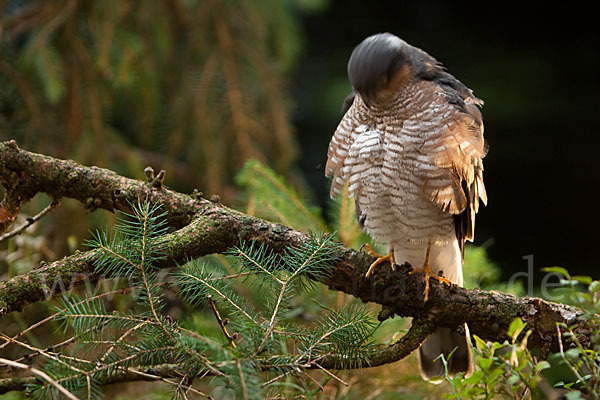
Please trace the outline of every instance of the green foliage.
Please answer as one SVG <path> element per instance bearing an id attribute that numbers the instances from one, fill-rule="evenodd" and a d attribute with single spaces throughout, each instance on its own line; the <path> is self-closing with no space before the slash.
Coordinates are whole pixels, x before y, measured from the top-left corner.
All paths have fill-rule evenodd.
<path id="1" fill-rule="evenodd" d="M 600 281 L 584 276 L 572 276 L 565 270 L 559 267 L 552 267 L 544 270 L 560 274 L 562 287 L 555 290 L 551 295 L 556 296 L 585 310 L 589 321 L 588 325 L 592 332 L 591 339 L 588 349 L 584 349 L 578 335 L 574 332 L 573 327 L 562 324 L 557 328 L 557 333 L 565 337 L 570 345 L 568 349 L 560 348 L 560 353 L 556 355 L 550 360 L 567 372 L 560 376 L 554 375 L 550 377 L 555 379 L 555 386 L 572 390 L 579 389 L 591 398 L 596 399 L 600 398 L 600 317 L 597 313 L 600 309 Z M 572 395 L 572 399 L 578 398 Z"/>
<path id="2" fill-rule="evenodd" d="M 0 0 L 0 141 L 15 139 L 22 148 L 85 164 L 108 168 L 126 176 L 143 179 L 146 165 L 166 170 L 165 184 L 182 192 L 191 192 L 194 188 L 209 194 L 219 194 L 225 204 L 232 204 L 236 194 L 233 178 L 247 159 L 255 158 L 274 166 L 279 173 L 288 176 L 297 155 L 297 147 L 290 121 L 291 103 L 287 81 L 304 48 L 300 21 L 303 13 L 319 12 L 330 0 L 178 0 L 156 1 L 119 0 L 86 1 L 76 0 Z M 88 237 L 89 230 L 112 223 L 112 216 L 98 211 L 82 217 L 80 205 L 64 200 L 63 205 L 39 224 L 40 237 L 37 241 L 44 259 L 50 261 L 68 254 Z M 32 216 L 41 209 L 35 200 L 23 212 Z M 0 274 L 7 272 L 4 259 L 0 253 Z M 15 253 L 10 258 L 16 266 L 28 257 L 17 259 Z M 69 231 L 53 228 L 58 225 L 69 226 Z M 20 245 L 14 253 L 28 249 Z"/>
<path id="3" fill-rule="evenodd" d="M 80 299 L 73 295 L 64 297 L 56 311 L 56 320 L 62 323 L 62 332 L 69 335 L 76 348 L 42 351 L 45 361 L 43 368 L 52 378 L 73 393 L 89 398 L 102 398 L 102 383 L 120 373 L 145 370 L 166 365 L 177 365 L 177 371 L 184 379 L 160 379 L 173 387 L 175 397 L 183 397 L 187 392 L 202 394 L 192 386 L 192 379 L 203 381 L 202 377 L 211 377 L 204 385 L 219 389 L 221 395 L 260 400 L 271 385 L 286 383 L 278 392 L 302 395 L 314 391 L 316 383 L 298 385 L 325 356 L 344 366 L 361 366 L 372 352 L 371 337 L 377 325 L 372 316 L 363 306 L 354 305 L 335 310 L 322 310 L 320 318 L 307 326 L 300 326 L 290 317 L 295 295 L 313 292 L 315 288 L 306 277 L 324 275 L 339 255 L 338 246 L 330 235 L 310 239 L 280 255 L 254 243 L 244 243 L 228 252 L 229 274 L 225 274 L 223 268 L 201 260 L 192 261 L 174 271 L 166 282 L 159 281 L 156 267 L 162 259 L 159 240 L 165 229 L 161 212 L 147 203 L 133 205 L 133 213 L 120 216 L 114 234 L 97 233 L 89 244 L 97 251 L 96 272 L 111 277 L 126 276 L 137 303 L 130 312 L 108 311 L 103 297 Z M 203 318 L 200 330 L 193 320 L 174 321 L 165 314 L 165 290 L 171 286 L 190 307 L 207 310 L 210 317 Z M 57 396 L 56 387 L 40 383 L 29 388 L 33 397 L 43 399 Z M 242 282 L 246 286 L 260 285 L 263 304 L 251 304 L 252 299 L 238 292 Z M 321 380 L 331 378 L 323 372 Z M 318 376 L 310 378 L 317 383 Z"/>
<path id="4" fill-rule="evenodd" d="M 517 317 L 510 325 L 507 334 L 511 339 L 502 343 L 496 342 L 486 342 L 475 335 L 475 361 L 476 369 L 472 376 L 465 379 L 460 375 L 453 378 L 445 376 L 453 391 L 445 397 L 451 399 L 530 399 L 553 398 L 580 399 L 588 398 L 595 399 L 600 398 L 600 319 L 596 313 L 598 306 L 598 293 L 600 289 L 600 282 L 587 277 L 580 276 L 572 277 L 565 268 L 553 267 L 544 270 L 562 275 L 563 288 L 557 289 L 553 295 L 560 295 L 564 298 L 572 300 L 586 311 L 585 316 L 593 333 L 591 337 L 592 342 L 588 349 L 584 348 L 573 328 L 562 324 L 557 325 L 557 336 L 567 339 L 568 348 L 561 348 L 558 354 L 550 354 L 546 360 L 541 360 L 527 349 L 527 340 L 531 333 L 524 322 Z"/>
<path id="5" fill-rule="evenodd" d="M 117 219 L 118 223 L 115 227 L 115 233 L 110 239 L 105 232 L 96 232 L 91 240 L 87 241 L 88 246 L 99 250 L 100 255 L 95 262 L 95 272 L 101 273 L 110 278 L 115 277 L 134 277 L 139 280 L 144 278 L 143 274 L 164 258 L 157 250 L 160 246 L 160 239 L 167 231 L 167 226 L 164 217 L 166 213 L 159 213 L 158 207 L 152 206 L 148 203 L 130 204 L 134 214 L 123 213 Z"/>
<path id="6" fill-rule="evenodd" d="M 340 310 L 329 312 L 326 319 L 319 322 L 317 326 L 306 332 L 306 336 L 300 339 L 299 351 L 304 359 L 311 354 L 327 354 L 333 347 L 339 360 L 339 366 L 343 368 L 359 368 L 368 364 L 368 357 L 373 354 L 373 344 L 370 339 L 377 325 L 368 311 L 363 307 L 355 304 L 346 306 Z"/>
<path id="7" fill-rule="evenodd" d="M 488 256 L 486 250 L 490 243 L 485 243 L 480 246 L 467 245 L 465 249 L 464 266 L 464 286 L 470 289 L 479 288 L 483 290 L 498 290 L 507 293 L 512 293 L 516 295 L 521 295 L 525 292 L 520 282 L 515 282 L 515 284 L 509 287 L 507 283 L 501 281 L 501 269 L 491 261 Z"/>
<path id="8" fill-rule="evenodd" d="M 511 324 L 507 333 L 511 337 L 511 341 L 506 341 L 502 344 L 495 342 L 486 342 L 475 336 L 475 361 L 477 368 L 471 377 L 464 379 L 460 376 L 453 378 L 445 377 L 451 384 L 453 393 L 445 397 L 453 399 L 460 398 L 470 399 L 519 398 L 530 398 L 537 399 L 543 394 L 538 387 L 543 378 L 540 373 L 551 366 L 545 361 L 537 362 L 527 349 L 527 339 L 532 331 L 528 331 L 519 339 L 526 326 L 518 317 Z"/>
<path id="9" fill-rule="evenodd" d="M 283 178 L 275 173 L 271 168 L 256 160 L 249 160 L 235 178 L 238 185 L 244 189 L 247 196 L 245 210 L 249 215 L 253 215 L 289 226 L 295 229 L 306 232 L 310 230 L 317 231 L 322 231 L 326 230 L 325 222 L 321 216 L 320 208 L 308 204 L 302 200 L 294 188 L 285 182 Z"/>
<path id="10" fill-rule="evenodd" d="M 82 397 L 101 398 L 103 383 L 120 374 L 133 371 L 152 375 L 155 368 L 177 368 L 172 378 L 161 377 L 174 398 L 206 397 L 208 393 L 217 398 L 319 398 L 329 388 L 334 387 L 335 398 L 358 399 L 377 393 L 377 398 L 536 399 L 559 395 L 569 399 L 597 398 L 599 379 L 600 324 L 596 315 L 590 315 L 594 332 L 592 346 L 586 351 L 570 327 L 561 326 L 557 333 L 568 339 L 569 346 L 543 360 L 526 348 L 531 330 L 519 319 L 515 319 L 507 331 L 508 341 L 487 343 L 474 335 L 474 373 L 470 378 L 445 376 L 445 383 L 436 386 L 423 382 L 417 372 L 414 356 L 388 367 L 364 370 L 358 374 L 343 370 L 335 373 L 319 369 L 318 362 L 326 358 L 342 369 L 366 367 L 378 343 L 395 341 L 405 322 L 398 318 L 378 324 L 373 317 L 374 307 L 363 305 L 341 294 L 325 290 L 308 277 L 327 274 L 339 253 L 338 241 L 356 247 L 368 240 L 357 226 L 352 199 L 342 196 L 331 203 L 328 223 L 322 218 L 319 210 L 310 204 L 280 176 L 258 161 L 250 161 L 239 175 L 238 182 L 246 191 L 244 208 L 258 215 L 305 230 L 338 231 L 334 234 L 311 235 L 309 240 L 280 254 L 252 242 L 243 242 L 223 255 L 191 261 L 165 275 L 157 268 L 164 259 L 160 251 L 161 237 L 167 232 L 161 210 L 146 203 L 132 204 L 132 213 L 119 215 L 113 234 L 98 231 L 88 243 L 98 252 L 95 272 L 109 278 L 126 277 L 130 301 L 111 311 L 108 291 L 87 297 L 64 295 L 53 319 L 60 323 L 59 332 L 71 346 L 59 345 L 44 349 L 26 345 L 46 362 L 40 367 L 64 387 Z M 563 287 L 551 292 L 593 313 L 598 307 L 599 282 L 586 277 L 570 276 L 565 269 L 553 268 L 546 271 L 560 275 Z M 466 286 L 488 289 L 500 287 L 498 270 L 488 258 L 484 247 L 469 246 L 465 256 Z M 58 395 L 54 386 L 39 383 L 29 388 L 34 398 L 51 398 Z M 183 309 L 183 317 L 172 319 L 169 305 L 175 302 Z"/>
<path id="11" fill-rule="evenodd" d="M 304 47 L 299 21 L 301 11 L 313 12 L 323 8 L 328 0 L 232 0 L 147 2 L 131 0 L 75 1 L 9 0 L 2 3 L 2 33 L 0 37 L 0 109 L 0 140 L 17 139 L 20 146 L 65 158 L 73 158 L 82 163 L 108 166 L 120 172 L 139 177 L 146 164 L 167 169 L 169 184 L 222 194 L 245 160 L 254 157 L 275 165 L 286 174 L 297 153 L 288 118 L 290 106 L 284 83 Z"/>
<path id="12" fill-rule="evenodd" d="M 548 291 L 548 296 L 551 300 L 573 305 L 590 311 L 600 312 L 600 302 L 598 302 L 597 293 L 600 288 L 600 282 L 592 280 L 590 276 L 571 276 L 566 269 L 559 267 L 549 267 L 541 269 L 544 272 L 555 274 L 559 279 L 559 287 L 550 288 Z"/>
<path id="13" fill-rule="evenodd" d="M 335 232 L 334 238 L 348 247 L 358 248 L 362 243 L 370 243 L 375 248 L 379 247 L 358 227 L 353 198 L 347 196 L 347 188 L 335 199 L 331 200 L 329 211 L 329 225 L 325 220 L 319 207 L 312 204 L 305 198 L 309 196 L 299 194 L 290 184 L 285 182 L 284 178 L 264 164 L 256 160 L 249 160 L 236 178 L 236 182 L 244 191 L 241 196 L 244 200 L 242 207 L 246 213 L 289 226 L 297 230 L 306 232 L 313 231 L 324 231 Z"/>
<path id="14" fill-rule="evenodd" d="M 453 378 L 445 376 L 449 389 L 444 398 L 461 399 L 511 399 L 515 398 L 534 399 L 542 398 L 565 391 L 566 395 L 575 398 L 583 393 L 595 393 L 599 390 L 595 383 L 587 386 L 582 384 L 591 380 L 590 371 L 598 371 L 598 358 L 595 352 L 585 351 L 576 341 L 576 337 L 570 333 L 568 327 L 564 327 L 566 337 L 573 336 L 574 348 L 566 351 L 564 357 L 560 354 L 549 356 L 548 361 L 541 361 L 527 349 L 527 340 L 531 332 L 520 319 L 514 319 L 507 333 L 511 340 L 502 343 L 486 342 L 475 336 L 474 356 L 475 370 L 472 376 L 465 379 L 460 375 Z M 319 214 L 297 211 L 315 208 L 299 208 L 292 200 L 300 196 L 267 167 L 257 162 L 247 164 L 238 181 L 246 186 L 253 198 L 246 205 L 264 212 L 260 216 L 298 228 L 306 227 L 307 216 Z M 480 246 L 467 246 L 465 253 L 465 287 L 500 290 L 518 295 L 524 292 L 522 285 L 509 286 L 500 281 L 501 271 L 487 256 L 486 245 Z M 354 200 L 343 193 L 330 203 L 330 231 L 336 230 L 336 239 L 354 248 L 370 241 L 359 228 L 355 216 Z M 600 289 L 600 284 L 588 277 L 570 276 L 564 268 L 555 267 L 545 271 L 560 274 L 563 287 L 555 289 L 551 294 L 564 301 L 591 311 L 598 310 L 597 293 Z M 296 215 L 288 220 L 278 216 L 277 212 L 265 212 L 270 207 L 260 207 L 256 204 L 276 204 L 275 209 L 283 216 Z M 600 351 L 600 329 L 597 337 Z M 399 325 L 398 320 L 389 323 Z"/>

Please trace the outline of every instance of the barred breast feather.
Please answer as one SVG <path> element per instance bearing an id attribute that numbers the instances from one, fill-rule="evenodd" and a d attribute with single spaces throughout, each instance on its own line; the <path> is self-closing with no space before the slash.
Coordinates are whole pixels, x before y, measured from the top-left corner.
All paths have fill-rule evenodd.
<path id="1" fill-rule="evenodd" d="M 360 96 L 356 95 L 330 142 L 325 174 L 332 176 L 331 197 L 339 193 L 345 183 L 349 183 L 349 194 L 355 197 L 359 222 L 370 234 L 385 242 L 395 241 L 396 236 L 403 235 L 403 239 L 419 243 L 433 236 L 438 243 L 457 238 L 462 251 L 465 240 L 473 240 L 475 214 L 478 210 L 480 200 L 485 204 L 487 200 L 483 179 L 482 159 L 486 151 L 483 135 L 483 126 L 475 97 L 472 101 L 467 97 L 462 104 L 455 104 L 452 89 L 442 87 L 431 81 L 418 81 L 403 91 L 404 95 L 384 110 L 366 106 Z M 381 226 L 389 223 L 401 225 L 399 229 Z"/>

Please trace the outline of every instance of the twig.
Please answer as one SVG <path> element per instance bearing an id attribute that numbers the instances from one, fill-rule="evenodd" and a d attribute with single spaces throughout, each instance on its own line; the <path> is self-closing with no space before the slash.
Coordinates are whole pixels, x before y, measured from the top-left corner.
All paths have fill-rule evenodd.
<path id="1" fill-rule="evenodd" d="M 179 377 L 183 374 L 180 372 L 181 366 L 174 364 L 163 364 L 150 367 L 140 368 L 117 366 L 115 371 L 98 379 L 100 384 L 107 384 L 136 381 L 161 381 L 174 386 L 180 385 L 179 383 L 169 378 L 174 377 Z M 26 390 L 28 386 L 36 383 L 36 377 L 17 377 L 13 378 L 0 378 L 0 395 L 12 391 L 21 391 Z M 211 399 L 213 397 L 186 385 L 182 385 L 186 390 L 206 398 Z M 63 378 L 59 381 L 65 381 L 74 377 L 69 377 Z"/>
<path id="2" fill-rule="evenodd" d="M 184 385 L 179 382 L 179 383 L 167 378 L 157 375 L 150 374 L 146 372 L 131 368 L 125 368 L 126 371 L 143 377 L 148 378 L 159 380 L 177 387 L 179 386 L 183 387 L 187 390 L 206 398 L 211 399 L 213 398 L 209 395 L 193 388 L 191 385 Z"/>
<path id="3" fill-rule="evenodd" d="M 248 399 L 248 393 L 243 371 L 241 365 L 241 361 L 239 358 L 236 363 L 240 377 L 240 382 L 242 390 L 243 399 L 246 400 Z"/>
<path id="4" fill-rule="evenodd" d="M 53 353 L 49 351 L 34 347 L 26 343 L 11 338 L 4 335 L 0 335 L 0 339 L 10 342 L 34 352 L 63 365 L 68 369 L 75 372 L 83 375 L 87 372 L 79 368 L 73 366 L 62 360 L 65 359 L 80 362 L 80 363 L 93 364 L 93 362 L 84 359 L 68 356 L 63 354 Z"/>
<path id="5" fill-rule="evenodd" d="M 307 372 L 305 371 L 302 373 L 315 383 L 319 387 L 321 392 L 325 391 L 324 390 L 324 387 L 314 378 Z"/>
<path id="6" fill-rule="evenodd" d="M 297 364 L 301 360 L 307 355 L 310 362 L 312 350 L 319 344 L 324 342 L 323 341 L 334 333 L 338 331 L 354 324 L 354 322 L 349 322 L 339 326 L 332 330 L 330 330 L 325 333 L 316 341 L 310 345 L 306 351 L 299 355 L 295 361 Z"/>
<path id="7" fill-rule="evenodd" d="M 329 371 L 318 364 L 315 364 L 317 368 L 324 372 L 326 374 L 333 378 L 341 383 L 346 386 L 349 386 L 349 384 L 334 374 Z"/>
<path id="8" fill-rule="evenodd" d="M 260 324 L 254 319 L 251 315 L 225 295 L 215 287 L 209 284 L 209 281 L 197 277 L 186 273 L 181 273 L 185 276 L 191 279 L 196 280 L 200 282 L 204 285 L 209 288 L 217 294 L 221 298 L 229 303 L 251 321 L 258 325 Z"/>
<path id="9" fill-rule="evenodd" d="M 118 344 L 125 340 L 128 336 L 140 328 L 148 324 L 148 321 L 144 321 L 129 329 L 120 336 L 116 341 L 112 342 L 110 347 L 109 348 L 99 360 L 100 363 L 103 363 L 110 354 L 111 354 Z"/>
<path id="10" fill-rule="evenodd" d="M 59 199 L 54 199 L 51 203 L 36 215 L 33 217 L 28 217 L 26 222 L 21 226 L 10 232 L 4 234 L 0 236 L 0 242 L 8 239 L 12 237 L 20 234 L 36 222 L 42 218 L 53 209 L 60 205 L 62 199 L 58 198 Z"/>
<path id="11" fill-rule="evenodd" d="M 224 276 L 219 276 L 207 279 L 208 282 L 221 281 L 219 280 L 235 279 L 237 278 L 255 274 L 257 273 L 254 271 L 247 271 L 245 272 L 237 273 Z"/>
<path id="12" fill-rule="evenodd" d="M 562 341 L 562 335 L 559 324 L 556 324 L 556 328 L 559 341 L 559 349 L 561 357 L 570 370 L 575 374 L 577 378 L 577 382 L 585 385 L 588 390 L 594 395 L 594 398 L 598 398 L 597 394 L 594 393 L 589 386 L 586 379 L 581 375 L 577 369 L 570 360 L 568 360 L 564 352 L 564 349 Z"/>
<path id="13" fill-rule="evenodd" d="M 218 322 L 221 329 L 233 348 L 236 348 L 235 340 L 234 336 L 230 335 L 226 327 L 227 323 L 228 323 L 228 319 L 224 320 L 222 319 L 214 301 L 210 295 L 207 298 L 209 305 L 213 312 Z"/>
<path id="14" fill-rule="evenodd" d="M 263 388 L 286 376 L 293 372 L 292 370 L 289 370 L 277 376 L 262 384 L 261 387 Z"/>
<path id="15" fill-rule="evenodd" d="M 286 283 L 280 279 L 274 274 L 270 271 L 261 265 L 253 259 L 245 252 L 238 250 L 236 255 L 246 260 L 253 265 L 270 276 L 273 279 L 280 284 L 283 285 Z M 241 273 L 237 275 L 241 276 Z"/>
<path id="16" fill-rule="evenodd" d="M 156 310 L 154 297 L 151 290 L 151 286 L 146 275 L 146 268 L 150 268 L 146 264 L 146 259 L 148 227 L 149 214 L 144 211 L 143 218 L 142 240 L 141 257 L 140 264 L 135 267 L 139 269 L 148 300 L 151 311 L 156 321 L 172 342 L 174 339 L 171 333 L 164 324 L 162 319 L 160 319 Z"/>
<path id="17" fill-rule="evenodd" d="M 291 281 L 300 273 L 304 270 L 304 269 L 322 248 L 325 242 L 321 242 L 319 245 L 301 265 L 286 279 L 282 281 L 283 280 L 276 279 L 281 285 L 280 292 L 275 306 L 270 320 L 268 328 L 262 341 L 254 354 L 260 354 L 264 348 L 267 342 L 275 327 L 276 323 L 276 317 L 279 311 L 279 308 L 282 302 L 289 283 Z"/>
<path id="18" fill-rule="evenodd" d="M 131 291 L 138 289 L 138 287 L 131 286 L 128 287 L 103 293 L 92 297 L 86 298 L 74 304 L 75 305 L 79 305 L 83 303 L 93 301 L 97 299 L 116 294 L 124 294 Z M 57 312 L 49 316 L 28 327 L 24 330 L 12 337 L 12 339 L 16 339 L 44 324 L 55 319 L 61 313 Z M 53 348 L 70 343 L 70 341 L 68 340 L 53 346 Z M 0 344 L 0 350 L 7 346 L 11 342 L 6 340 L 4 344 Z M 95 327 L 88 330 L 99 329 L 99 327 Z M 162 281 L 160 285 L 164 284 Z"/>
<path id="19" fill-rule="evenodd" d="M 13 367 L 27 370 L 43 379 L 53 386 L 69 399 L 74 400 L 79 400 L 79 399 L 57 382 L 44 372 L 37 369 L 28 365 L 16 362 L 8 359 L 0 358 L 0 364 L 5 364 Z"/>
<path id="20" fill-rule="evenodd" d="M 175 389 L 175 393 L 178 393 L 180 389 L 184 386 L 184 381 L 185 383 L 187 379 L 187 375 L 183 375 L 179 381 Z M 186 393 L 183 393 L 184 398 L 187 399 Z"/>

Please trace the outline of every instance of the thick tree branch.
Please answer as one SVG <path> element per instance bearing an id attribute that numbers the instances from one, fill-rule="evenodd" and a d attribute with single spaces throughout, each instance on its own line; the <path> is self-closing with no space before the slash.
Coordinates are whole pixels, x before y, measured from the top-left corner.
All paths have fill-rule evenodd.
<path id="1" fill-rule="evenodd" d="M 168 212 L 167 219 L 172 227 L 179 228 L 189 223 L 197 211 L 201 208 L 194 196 L 190 196 L 166 189 L 154 182 L 145 182 L 120 176 L 112 171 L 96 167 L 85 167 L 71 160 L 62 160 L 20 149 L 14 140 L 0 143 L 0 183 L 5 187 L 6 193 L 0 205 L 0 235 L 13 223 L 22 207 L 38 193 L 43 192 L 54 198 L 68 197 L 78 200 L 90 209 L 101 208 L 112 212 L 116 210 L 130 211 L 129 204 L 140 199 L 147 199 L 153 203 L 162 204 Z"/>
<path id="2" fill-rule="evenodd" d="M 395 343 L 391 345 L 382 345 L 378 347 L 368 359 L 367 365 L 361 365 L 361 367 L 375 367 L 396 362 L 408 356 L 419 347 L 428 336 L 434 332 L 437 326 L 436 322 L 432 320 L 423 320 L 415 319 L 407 333 Z M 340 361 L 333 357 L 326 357 L 318 363 L 323 367 L 329 369 L 348 369 L 348 366 L 344 367 Z"/>
<path id="3" fill-rule="evenodd" d="M 72 197 L 86 204 L 88 198 L 100 199 L 97 206 L 109 210 L 130 210 L 127 201 L 147 198 L 164 206 L 171 226 L 180 229 L 165 236 L 162 247 L 169 261 L 163 267 L 172 266 L 207 254 L 220 253 L 245 241 L 257 241 L 278 252 L 309 239 L 304 233 L 241 213 L 217 203 L 149 185 L 143 182 L 122 177 L 110 171 L 93 167 L 85 167 L 70 161 L 64 161 L 20 150 L 15 143 L 0 143 L 0 182 L 10 182 L 24 188 L 28 196 L 40 191 L 55 197 Z M 364 279 L 364 274 L 373 259 L 369 256 L 340 246 L 340 258 L 332 272 L 320 281 L 331 289 L 348 293 L 366 302 L 375 302 L 402 316 L 409 316 L 419 320 L 433 320 L 437 326 L 455 327 L 467 321 L 472 332 L 485 340 L 503 341 L 510 322 L 519 316 L 533 332 L 528 341 L 529 348 L 540 348 L 543 353 L 559 350 L 555 323 L 564 323 L 573 327 L 584 347 L 588 345 L 591 331 L 587 325 L 584 312 L 574 307 L 545 301 L 537 298 L 520 298 L 504 293 L 465 289 L 454 285 L 448 288 L 432 280 L 428 303 L 423 301 L 424 282 L 420 274 L 408 274 L 409 266 L 403 266 L 394 272 L 382 265 L 370 279 Z M 102 279 L 92 272 L 95 250 L 69 256 L 25 274 L 0 283 L 0 317 L 12 311 L 17 311 L 31 303 L 47 299 L 74 286 Z"/>

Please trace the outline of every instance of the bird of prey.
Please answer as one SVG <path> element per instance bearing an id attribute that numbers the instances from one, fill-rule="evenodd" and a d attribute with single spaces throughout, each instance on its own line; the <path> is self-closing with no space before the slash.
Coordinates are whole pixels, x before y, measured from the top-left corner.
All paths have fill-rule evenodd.
<path id="1" fill-rule="evenodd" d="M 433 57 L 390 33 L 382 33 L 368 37 L 353 50 L 348 65 L 348 75 L 353 90 L 344 102 L 345 114 L 329 144 L 326 175 L 332 176 L 331 197 L 339 194 L 347 182 L 349 194 L 354 196 L 359 225 L 372 237 L 387 245 L 388 255 L 380 256 L 368 248 L 377 259 L 369 268 L 366 279 L 372 274 L 376 265 L 387 260 L 390 264 L 407 262 L 414 267 L 421 267 L 425 275 L 425 302 L 428 298 L 429 278 L 437 279 L 446 283 L 463 284 L 464 245 L 466 240 L 473 241 L 475 216 L 481 203 L 488 203 L 483 180 L 483 159 L 486 153 L 480 109 L 483 103 L 472 91 L 450 74 Z M 468 328 L 465 323 L 464 330 L 453 331 L 448 328 L 438 328 L 420 347 L 419 356 L 422 378 L 435 382 L 444 376 L 444 367 L 438 356 L 443 353 L 447 360 L 453 349 L 448 368 L 451 376 L 459 372 L 471 373 L 473 368 Z"/>

